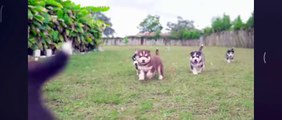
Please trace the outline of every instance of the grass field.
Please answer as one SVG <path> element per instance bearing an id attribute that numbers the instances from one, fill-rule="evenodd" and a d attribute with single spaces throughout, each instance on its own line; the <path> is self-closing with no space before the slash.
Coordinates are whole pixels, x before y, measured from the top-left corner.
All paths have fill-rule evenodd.
<path id="1" fill-rule="evenodd" d="M 66 120 L 94 120 L 98 119 L 107 120 L 115 119 L 130 120 L 169 120 L 173 119 L 194 120 L 250 120 L 254 119 L 254 57 L 254 49 L 249 49 L 235 48 L 235 60 L 232 64 L 227 64 L 224 59 L 227 48 L 215 47 L 206 47 L 203 49 L 206 59 L 206 69 L 201 75 L 193 75 L 189 70 L 189 54 L 191 50 L 198 49 L 198 47 L 170 47 L 158 46 L 165 70 L 165 79 L 160 81 L 156 78 L 152 80 L 144 82 L 138 81 L 131 57 L 136 47 L 150 49 L 154 54 L 155 46 L 144 46 L 132 47 L 134 46 L 121 47 L 105 46 L 103 52 L 94 52 L 87 54 L 73 55 L 68 66 L 64 72 L 57 76 L 44 87 L 44 96 L 47 105 L 59 119 Z"/>

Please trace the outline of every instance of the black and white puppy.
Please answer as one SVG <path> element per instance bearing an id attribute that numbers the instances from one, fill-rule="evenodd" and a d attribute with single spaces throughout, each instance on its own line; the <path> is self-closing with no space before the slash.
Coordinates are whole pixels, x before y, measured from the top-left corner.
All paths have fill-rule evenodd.
<path id="1" fill-rule="evenodd" d="M 233 61 L 235 53 L 233 46 L 232 48 L 228 49 L 226 53 L 226 60 L 229 64 L 230 63 Z"/>
<path id="2" fill-rule="evenodd" d="M 192 73 L 196 75 L 196 74 L 200 73 L 204 70 L 205 66 L 205 59 L 204 55 L 202 51 L 203 47 L 204 47 L 203 44 L 202 44 L 199 49 L 198 51 L 192 51 L 190 54 L 190 65 Z"/>
<path id="3" fill-rule="evenodd" d="M 64 70 L 64 69 L 67 65 L 71 54 L 72 54 L 72 46 L 71 42 L 67 42 L 63 44 L 62 48 L 56 55 L 41 61 L 29 60 L 28 65 L 28 76 L 29 74 L 28 81 L 28 120 L 53 120 L 57 119 L 53 115 L 51 111 L 44 106 L 44 104 L 42 96 L 42 89 L 45 83 L 46 83 L 56 75 Z"/>
<path id="4" fill-rule="evenodd" d="M 137 75 L 139 74 L 138 66 L 138 62 L 136 58 L 138 51 L 137 49 L 132 57 L 133 63 L 134 66 L 135 64 L 135 67 Z"/>

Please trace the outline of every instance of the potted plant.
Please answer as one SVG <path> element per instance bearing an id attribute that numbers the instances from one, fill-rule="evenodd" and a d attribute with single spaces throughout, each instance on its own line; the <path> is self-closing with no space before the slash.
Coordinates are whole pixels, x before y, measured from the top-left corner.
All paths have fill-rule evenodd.
<path id="1" fill-rule="evenodd" d="M 36 57 L 40 57 L 41 56 L 41 52 L 38 46 L 36 45 L 34 45 L 33 48 L 34 52 L 33 50 L 33 56 Z"/>
<path id="2" fill-rule="evenodd" d="M 44 51 L 46 56 L 47 57 L 53 56 L 52 55 L 52 49 L 50 49 L 50 47 L 51 41 L 49 40 L 50 41 L 44 40 L 42 44 L 43 46 L 43 50 L 46 50 Z"/>
<path id="3" fill-rule="evenodd" d="M 46 51 L 46 56 L 48 57 L 52 56 L 52 50 L 48 45 Z"/>

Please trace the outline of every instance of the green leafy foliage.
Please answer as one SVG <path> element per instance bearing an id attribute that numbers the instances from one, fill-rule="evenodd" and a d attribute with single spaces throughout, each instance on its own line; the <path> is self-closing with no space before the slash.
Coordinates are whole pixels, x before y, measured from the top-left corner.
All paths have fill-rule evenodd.
<path id="1" fill-rule="evenodd" d="M 213 33 L 213 29 L 211 27 L 207 27 L 202 30 L 203 31 L 203 35 L 209 35 Z"/>
<path id="2" fill-rule="evenodd" d="M 169 30 L 171 34 L 169 37 L 172 39 L 178 39 L 183 40 L 196 39 L 200 38 L 201 34 L 200 30 L 197 30 L 194 26 L 194 22 L 190 20 L 184 20 L 182 17 L 178 16 L 177 19 L 178 19 L 177 23 L 168 22 L 167 24 L 168 28 L 167 30 Z"/>
<path id="3" fill-rule="evenodd" d="M 161 38 L 161 30 L 157 30 L 155 33 L 155 36 L 154 34 L 153 39 L 156 39 Z"/>
<path id="4" fill-rule="evenodd" d="M 93 14 L 94 18 L 96 19 L 94 20 L 99 20 L 103 21 L 106 25 L 105 30 L 104 28 L 103 33 L 106 37 L 111 37 L 109 36 L 113 37 L 115 32 L 116 31 L 112 28 L 112 24 L 110 20 L 112 19 L 109 18 L 104 14 L 100 12 L 97 12 Z"/>
<path id="5" fill-rule="evenodd" d="M 224 14 L 223 17 L 217 17 L 212 20 L 212 25 L 211 25 L 215 33 L 216 32 L 225 31 L 230 29 L 232 25 L 230 20 L 230 16 Z"/>
<path id="6" fill-rule="evenodd" d="M 163 28 L 161 24 L 160 23 L 160 17 L 156 15 L 155 16 L 149 15 L 139 24 L 138 29 L 139 29 L 141 33 L 148 32 L 150 33 L 153 32 L 161 31 Z"/>
<path id="7" fill-rule="evenodd" d="M 123 40 L 124 43 L 127 44 L 129 42 L 128 37 L 124 37 Z"/>
<path id="8" fill-rule="evenodd" d="M 249 19 L 248 19 L 246 23 L 243 22 L 240 16 L 237 17 L 231 24 L 230 19 L 230 17 L 229 16 L 224 14 L 223 17 L 219 17 L 213 18 L 211 26 L 211 28 L 207 27 L 202 30 L 204 35 L 208 35 L 214 32 L 218 32 L 230 30 L 243 30 L 250 29 L 254 28 L 254 23 L 253 12 Z"/>
<path id="9" fill-rule="evenodd" d="M 201 34 L 202 33 L 198 30 L 194 29 L 195 30 L 189 30 L 183 29 L 177 32 L 173 31 L 175 32 L 171 32 L 171 34 L 170 38 L 173 39 L 188 40 L 192 39 L 196 39 L 200 38 Z"/>
<path id="10" fill-rule="evenodd" d="M 190 30 L 195 29 L 194 25 L 194 21 L 190 20 L 186 20 L 179 16 L 178 15 L 177 20 L 178 18 L 177 23 L 169 22 L 167 24 L 167 28 L 168 26 L 167 30 L 169 31 L 176 32 L 180 31 L 184 29 Z"/>
<path id="11" fill-rule="evenodd" d="M 247 28 L 254 28 L 254 13 L 253 12 L 251 17 L 250 15 L 250 18 L 247 20 L 246 25 Z"/>
<path id="12" fill-rule="evenodd" d="M 243 22 L 242 21 L 240 16 L 238 16 L 233 22 L 233 30 L 240 30 L 245 28 L 243 27 L 245 27 Z"/>
<path id="13" fill-rule="evenodd" d="M 83 7 L 74 3 L 69 0 L 64 1 L 60 0 L 40 0 L 42 1 L 34 0 L 28 0 L 28 30 L 29 34 L 28 39 L 28 47 L 34 49 L 38 49 L 43 50 L 52 46 L 58 47 L 61 43 L 65 41 L 70 40 L 74 43 L 73 47 L 81 51 L 85 51 L 93 49 L 98 45 L 98 41 L 102 38 L 102 30 L 104 29 L 105 23 L 102 21 L 94 20 L 92 14 L 96 12 L 103 12 L 109 10 L 109 7 L 95 7 L 91 6 Z"/>

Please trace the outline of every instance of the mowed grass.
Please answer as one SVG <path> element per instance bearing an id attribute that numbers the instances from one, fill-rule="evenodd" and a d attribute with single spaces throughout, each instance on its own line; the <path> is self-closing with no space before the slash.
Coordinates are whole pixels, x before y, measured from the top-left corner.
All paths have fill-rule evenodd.
<path id="1" fill-rule="evenodd" d="M 116 119 L 127 120 L 169 120 L 173 119 L 182 120 L 250 120 L 254 119 L 254 49 L 235 48 L 235 60 L 232 64 L 227 64 L 224 59 L 227 48 L 219 47 L 204 47 L 204 51 L 206 59 L 206 69 L 202 74 L 194 75 L 189 71 L 189 54 L 191 50 L 197 50 L 199 47 L 187 47 L 173 46 L 169 47 L 161 46 L 105 46 L 103 52 L 94 52 L 82 55 L 73 55 L 65 71 L 51 80 L 44 88 L 44 97 L 47 105 L 59 119 L 64 120 L 112 120 Z M 156 47 L 159 48 L 161 57 L 165 68 L 165 76 L 164 80 L 154 79 L 149 81 L 143 82 L 138 81 L 136 74 L 131 58 L 136 48 L 143 48 L 151 50 L 153 55 Z"/>

